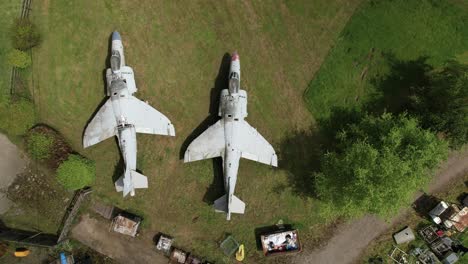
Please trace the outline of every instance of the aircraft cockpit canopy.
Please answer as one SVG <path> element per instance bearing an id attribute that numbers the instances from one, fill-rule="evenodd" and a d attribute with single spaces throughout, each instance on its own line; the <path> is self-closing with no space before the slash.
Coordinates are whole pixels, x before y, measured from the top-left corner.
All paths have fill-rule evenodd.
<path id="1" fill-rule="evenodd" d="M 240 89 L 240 83 L 239 76 L 237 72 L 232 72 L 229 77 L 229 89 L 230 93 L 238 93 Z"/>
<path id="2" fill-rule="evenodd" d="M 110 62 L 112 71 L 114 72 L 120 70 L 121 59 L 120 54 L 118 51 L 114 50 L 111 55 Z"/>

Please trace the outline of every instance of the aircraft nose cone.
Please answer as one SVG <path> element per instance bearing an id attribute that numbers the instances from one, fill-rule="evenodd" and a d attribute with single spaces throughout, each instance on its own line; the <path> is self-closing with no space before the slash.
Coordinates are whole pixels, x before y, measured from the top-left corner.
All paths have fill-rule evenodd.
<path id="1" fill-rule="evenodd" d="M 117 40 L 121 40 L 120 34 L 116 31 L 115 30 L 112 34 L 112 41 Z"/>
<path id="2" fill-rule="evenodd" d="M 239 55 L 238 55 L 237 51 L 234 51 L 232 55 L 232 61 L 235 61 L 239 59 Z"/>

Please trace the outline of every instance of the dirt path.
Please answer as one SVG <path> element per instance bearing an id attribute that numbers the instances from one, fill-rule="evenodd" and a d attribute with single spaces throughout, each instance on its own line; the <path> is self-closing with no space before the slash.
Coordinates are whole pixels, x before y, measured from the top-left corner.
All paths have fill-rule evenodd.
<path id="1" fill-rule="evenodd" d="M 374 239 L 387 230 L 392 224 L 398 220 L 399 216 L 395 217 L 390 223 L 388 223 L 374 216 L 367 216 L 350 222 L 339 227 L 335 234 L 324 247 L 315 250 L 309 253 L 300 255 L 295 259 L 294 263 L 334 263 L 338 263 L 342 264 L 355 262 L 373 239 Z M 438 191 L 455 178 L 463 175 L 468 172 L 468 149 L 460 153 L 456 153 L 452 154 L 446 163 L 442 167 L 429 187 L 429 193 Z"/>
<path id="2" fill-rule="evenodd" d="M 133 238 L 116 233 L 109 232 L 109 222 L 99 221 L 88 216 L 90 215 L 83 215 L 80 221 L 72 230 L 71 236 L 86 245 L 102 254 L 107 256 L 115 260 L 120 263 L 130 264 L 137 263 L 152 263 L 156 264 L 161 263 L 168 263 L 168 259 L 162 255 L 156 252 L 152 246 L 152 241 L 147 241 L 147 238 Z"/>
<path id="3" fill-rule="evenodd" d="M 17 175 L 22 172 L 26 168 L 27 164 L 27 159 L 11 141 L 4 135 L 0 133 L 0 172 L 1 170 L 0 179 L 0 214 L 5 213 L 10 207 L 12 203 L 6 196 L 6 192 L 8 188 L 13 182 Z"/>

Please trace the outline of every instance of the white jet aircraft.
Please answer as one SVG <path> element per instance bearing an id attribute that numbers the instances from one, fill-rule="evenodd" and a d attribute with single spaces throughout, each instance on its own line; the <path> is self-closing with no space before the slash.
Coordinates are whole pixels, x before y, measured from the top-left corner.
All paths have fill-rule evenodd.
<path id="1" fill-rule="evenodd" d="M 218 115 L 223 118 L 211 126 L 190 144 L 187 149 L 184 156 L 184 162 L 188 162 L 218 157 L 222 157 L 223 163 L 224 183 L 226 194 L 215 201 L 214 205 L 216 212 L 226 212 L 228 221 L 231 217 L 231 213 L 243 214 L 245 209 L 245 203 L 235 196 L 234 193 L 238 171 L 240 157 L 277 167 L 277 157 L 274 149 L 259 133 L 244 120 L 247 115 L 247 96 L 246 91 L 240 89 L 240 65 L 238 53 L 232 54 L 229 78 L 229 89 L 223 89 L 221 93 L 219 111 Z"/>
<path id="2" fill-rule="evenodd" d="M 137 148 L 136 133 L 141 133 L 163 135 L 175 136 L 175 130 L 169 119 L 146 103 L 133 96 L 137 89 L 132 68 L 125 65 L 125 61 L 122 41 L 119 33 L 115 31 L 112 35 L 112 42 L 110 63 L 112 67 L 106 70 L 107 88 L 107 94 L 110 98 L 105 103 L 99 110 L 87 127 L 84 134 L 83 143 L 84 147 L 86 148 L 102 141 L 116 135 L 118 139 L 119 145 L 125 164 L 125 170 L 124 175 L 115 182 L 115 187 L 118 192 L 123 191 L 123 197 L 130 193 L 133 197 L 135 193 L 135 188 L 148 188 L 148 182 L 147 177 L 141 174 L 136 171 Z"/>

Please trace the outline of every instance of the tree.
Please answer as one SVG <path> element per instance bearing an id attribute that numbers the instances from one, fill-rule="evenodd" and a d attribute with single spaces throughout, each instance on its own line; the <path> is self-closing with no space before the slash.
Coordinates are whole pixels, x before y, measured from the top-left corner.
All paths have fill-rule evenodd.
<path id="1" fill-rule="evenodd" d="M 444 68 L 432 70 L 428 74 L 429 84 L 411 87 L 410 106 L 409 113 L 415 115 L 420 121 L 422 126 L 437 132 L 442 133 L 448 138 L 453 147 L 458 148 L 463 144 L 468 142 L 468 65 L 463 65 L 453 61 L 449 61 Z"/>
<path id="2" fill-rule="evenodd" d="M 79 155 L 71 154 L 66 161 L 65 161 L 58 167 L 57 172 L 57 180 L 67 189 L 72 190 L 76 190 L 88 186 L 94 182 L 95 178 L 95 167 L 94 162 L 87 159 Z"/>
<path id="3" fill-rule="evenodd" d="M 16 20 L 13 26 L 11 31 L 12 37 L 13 47 L 20 50 L 25 51 L 35 46 L 37 46 L 40 42 L 40 35 L 36 27 L 29 19 L 21 18 Z"/>
<path id="4" fill-rule="evenodd" d="M 20 50 L 14 49 L 8 53 L 8 63 L 12 66 L 20 68 L 24 68 L 22 69 L 29 67 L 31 64 L 31 59 L 29 55 L 25 52 Z"/>
<path id="5" fill-rule="evenodd" d="M 47 159 L 50 157 L 52 149 L 54 143 L 54 139 L 53 136 L 45 133 L 37 132 L 33 132 L 28 135 L 28 136 L 26 140 L 27 144 L 27 148 L 32 157 L 38 160 L 42 160 Z"/>
<path id="6" fill-rule="evenodd" d="M 388 217 L 396 213 L 398 209 L 411 202 L 415 191 L 427 185 L 431 178 L 433 171 L 448 154 L 448 147 L 445 141 L 437 138 L 435 134 L 418 126 L 417 120 L 404 115 L 394 116 L 385 112 L 382 116 L 375 117 L 367 115 L 356 123 L 347 125 L 344 129 L 337 133 L 340 149 L 326 154 L 323 159 L 320 172 L 315 174 L 315 187 L 317 195 L 325 204 L 326 212 L 333 212 L 348 217 L 357 217 L 367 213 L 377 214 L 383 217 Z"/>

